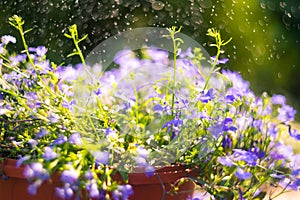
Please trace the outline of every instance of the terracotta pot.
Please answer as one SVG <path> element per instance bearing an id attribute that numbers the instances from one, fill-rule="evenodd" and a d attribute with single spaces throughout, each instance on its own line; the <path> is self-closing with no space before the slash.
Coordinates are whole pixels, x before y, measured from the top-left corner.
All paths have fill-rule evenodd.
<path id="1" fill-rule="evenodd" d="M 181 185 L 177 194 L 172 193 L 172 184 L 176 183 L 180 179 L 188 176 L 191 172 L 186 171 L 182 166 L 169 166 L 156 170 L 153 176 L 148 177 L 143 173 L 133 173 L 129 174 L 129 184 L 132 185 L 135 194 L 128 199 L 133 200 L 182 200 L 187 199 L 187 197 L 193 195 L 194 183 L 190 182 L 187 182 Z M 0 172 L 8 177 L 8 180 L 0 180 L 0 199 L 7 200 L 60 200 L 55 194 L 55 188 L 60 186 L 61 184 L 58 176 L 52 177 L 51 181 L 44 183 L 38 190 L 37 195 L 32 196 L 27 193 L 28 182 L 23 175 L 24 167 L 16 167 L 16 160 L 10 159 L 5 159 L 5 161 L 0 163 Z M 113 179 L 121 183 L 123 182 L 120 174 L 115 174 Z"/>

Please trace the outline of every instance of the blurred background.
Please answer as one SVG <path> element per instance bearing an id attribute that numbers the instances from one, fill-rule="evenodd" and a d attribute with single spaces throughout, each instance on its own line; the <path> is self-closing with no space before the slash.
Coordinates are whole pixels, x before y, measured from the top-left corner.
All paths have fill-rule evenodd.
<path id="1" fill-rule="evenodd" d="M 221 56 L 230 58 L 230 62 L 222 67 L 229 69 L 239 71 L 245 79 L 251 81 L 251 88 L 258 94 L 265 91 L 269 93 L 279 93 L 287 96 L 288 103 L 298 110 L 297 120 L 300 121 L 300 0 L 294 0 L 171 0 L 165 1 L 161 0 L 68 0 L 0 0 L 0 35 L 9 34 L 19 38 L 17 31 L 8 24 L 8 18 L 15 14 L 22 16 L 26 23 L 25 29 L 34 28 L 27 34 L 27 38 L 29 46 L 43 45 L 49 48 L 48 57 L 58 64 L 62 62 L 66 64 L 80 62 L 75 58 L 70 59 L 65 57 L 73 50 L 73 43 L 62 35 L 71 24 L 77 24 L 80 35 L 89 34 L 88 38 L 81 44 L 85 56 L 102 41 L 120 32 L 139 27 L 169 27 L 174 25 L 183 26 L 182 32 L 198 41 L 213 56 L 216 50 L 207 46 L 211 39 L 205 35 L 208 28 L 214 27 L 220 30 L 224 39 L 234 38 L 224 49 L 226 53 Z"/>

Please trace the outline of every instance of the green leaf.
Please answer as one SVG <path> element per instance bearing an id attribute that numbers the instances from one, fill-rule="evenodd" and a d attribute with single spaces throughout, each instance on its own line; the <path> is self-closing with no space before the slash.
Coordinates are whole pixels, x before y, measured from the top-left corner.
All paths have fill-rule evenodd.
<path id="1" fill-rule="evenodd" d="M 49 166 L 50 169 L 53 169 L 58 165 L 59 159 L 56 159 L 50 163 Z"/>

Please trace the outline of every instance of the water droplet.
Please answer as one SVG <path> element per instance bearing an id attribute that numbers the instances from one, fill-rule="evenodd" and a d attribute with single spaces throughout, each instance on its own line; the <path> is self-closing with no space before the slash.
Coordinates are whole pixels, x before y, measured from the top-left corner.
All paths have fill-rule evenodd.
<path id="1" fill-rule="evenodd" d="M 201 0 L 199 3 L 201 7 L 206 8 L 211 8 L 212 7 L 212 3 L 211 0 Z"/>
<path id="2" fill-rule="evenodd" d="M 164 8 L 164 3 L 160 1 L 154 1 L 152 4 L 152 8 L 155 10 L 160 10 Z"/>

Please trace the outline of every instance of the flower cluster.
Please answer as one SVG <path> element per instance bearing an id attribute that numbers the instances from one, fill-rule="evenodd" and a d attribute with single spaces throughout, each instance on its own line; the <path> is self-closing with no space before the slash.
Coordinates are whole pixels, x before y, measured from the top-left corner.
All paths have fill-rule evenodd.
<path id="1" fill-rule="evenodd" d="M 160 166 L 179 163 L 189 168 L 197 168 L 198 175 L 192 179 L 209 193 L 213 199 L 246 199 L 263 198 L 266 192 L 261 189 L 263 184 L 281 187 L 285 190 L 299 188 L 300 156 L 294 154 L 292 147 L 284 144 L 283 137 L 290 137 L 296 140 L 300 140 L 300 134 L 291 125 L 296 112 L 291 106 L 287 105 L 285 97 L 277 94 L 270 96 L 266 93 L 258 97 L 251 91 L 249 82 L 245 81 L 239 73 L 228 70 L 219 70 L 218 65 L 227 63 L 229 59 L 219 59 L 222 47 L 228 43 L 223 41 L 218 31 L 211 29 L 207 33 L 217 41 L 211 45 L 217 47 L 217 55 L 211 58 L 203 58 L 198 48 L 179 51 L 179 47 L 183 41 L 176 37 L 177 29 L 171 28 L 168 36 L 174 43 L 174 54 L 171 60 L 168 52 L 154 47 L 133 51 L 129 49 L 124 49 L 116 55 L 114 61 L 117 67 L 100 73 L 93 73 L 102 68 L 97 65 L 93 68 L 86 65 L 85 61 L 75 66 L 58 66 L 46 58 L 47 48 L 40 46 L 35 48 L 27 46 L 24 37 L 25 50 L 22 54 L 9 53 L 6 46 L 17 41 L 13 36 L 2 36 L 0 46 L 0 157 L 18 158 L 18 166 L 26 165 L 25 175 L 30 183 L 28 193 L 35 194 L 39 186 L 57 172 L 61 174 L 62 187 L 56 189 L 57 195 L 63 199 L 83 196 L 82 188 L 88 191 L 83 194 L 93 198 L 127 199 L 133 192 L 131 185 L 119 185 L 112 177 L 116 171 L 129 172 L 137 167 L 143 169 L 147 176 L 153 175 L 156 166 Z M 83 57 L 77 44 L 85 38 L 79 39 L 76 26 L 71 26 L 66 37 L 73 39 L 76 48 L 72 55 Z M 23 21 L 15 15 L 9 22 L 24 36 L 22 27 Z M 210 66 L 202 65 L 204 59 Z"/>

